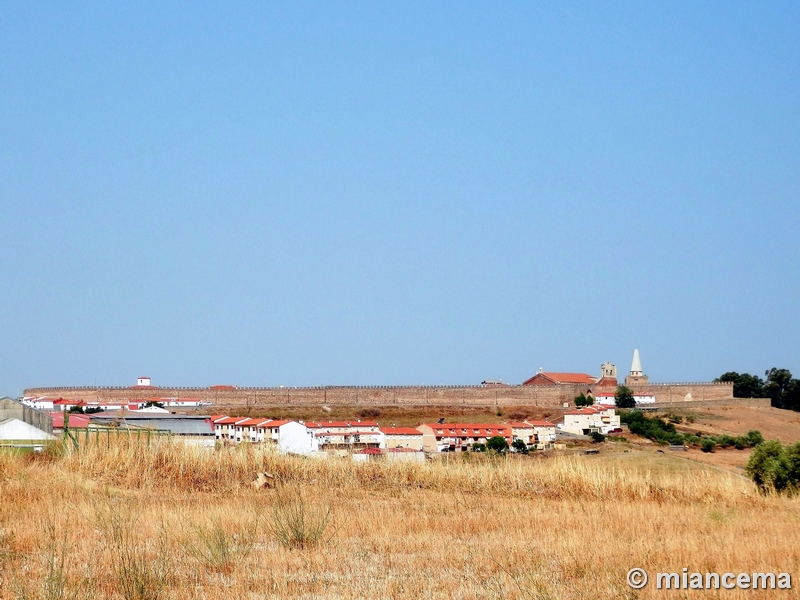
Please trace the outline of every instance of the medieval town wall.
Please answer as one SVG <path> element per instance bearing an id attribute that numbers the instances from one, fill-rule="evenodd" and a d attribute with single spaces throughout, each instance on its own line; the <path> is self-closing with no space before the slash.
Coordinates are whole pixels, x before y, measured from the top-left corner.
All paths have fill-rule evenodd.
<path id="1" fill-rule="evenodd" d="M 85 401 L 118 402 L 164 398 L 192 398 L 210 402 L 216 407 L 321 406 L 384 406 L 397 405 L 420 406 L 430 405 L 513 406 L 561 407 L 565 403 L 572 403 L 574 397 L 581 393 L 615 392 L 615 388 L 572 384 L 562 385 L 498 386 L 346 386 L 218 389 L 185 387 L 138 388 L 134 387 L 43 387 L 26 389 L 23 394 L 27 397 L 43 396 Z M 634 393 L 655 396 L 657 403 L 700 402 L 733 399 L 733 383 L 654 383 L 632 386 Z"/>

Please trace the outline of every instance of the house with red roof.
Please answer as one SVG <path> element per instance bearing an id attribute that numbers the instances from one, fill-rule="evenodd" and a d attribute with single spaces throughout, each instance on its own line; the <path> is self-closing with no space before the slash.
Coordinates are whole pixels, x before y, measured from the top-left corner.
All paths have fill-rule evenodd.
<path id="1" fill-rule="evenodd" d="M 216 440 L 233 443 L 274 444 L 280 453 L 309 454 L 318 452 L 319 446 L 315 433 L 302 423 L 286 420 L 276 420 L 265 418 L 233 417 L 222 415 L 211 415 L 210 422 L 214 425 Z"/>
<path id="2" fill-rule="evenodd" d="M 509 423 L 511 424 L 513 440 L 522 440 L 527 446 L 534 446 L 538 449 L 546 449 L 555 441 L 556 435 L 556 425 L 546 421 L 523 421 Z"/>
<path id="3" fill-rule="evenodd" d="M 335 452 L 348 452 L 368 448 L 381 448 L 385 446 L 384 436 L 376 422 L 356 420 L 347 422 L 343 421 L 309 422 L 305 423 L 306 427 L 313 431 L 318 443 L 320 450 Z"/>
<path id="4" fill-rule="evenodd" d="M 611 432 L 620 431 L 620 417 L 615 412 L 615 408 L 602 405 L 593 405 L 564 413 L 563 423 L 558 425 L 559 429 L 568 433 L 579 435 L 588 435 L 594 432 L 598 432 L 602 434 L 607 434 Z"/>
<path id="5" fill-rule="evenodd" d="M 406 448 L 417 450 L 423 450 L 423 433 L 417 429 L 410 427 L 386 427 L 379 430 L 384 435 L 385 449 L 393 449 L 397 448 L 401 449 Z"/>
<path id="6" fill-rule="evenodd" d="M 496 436 L 504 437 L 510 447 L 513 440 L 512 426 L 505 424 L 475 424 L 429 423 L 420 425 L 416 428 L 423 433 L 423 447 L 426 452 L 461 452 L 470 450 L 475 443 L 486 444 L 487 440 Z"/>
<path id="7" fill-rule="evenodd" d="M 211 417 L 211 421 L 214 426 L 215 434 L 215 439 L 219 441 L 223 441 L 236 442 L 236 424 L 249 419 L 246 417 L 239 417 L 217 416 L 216 415 Z"/>

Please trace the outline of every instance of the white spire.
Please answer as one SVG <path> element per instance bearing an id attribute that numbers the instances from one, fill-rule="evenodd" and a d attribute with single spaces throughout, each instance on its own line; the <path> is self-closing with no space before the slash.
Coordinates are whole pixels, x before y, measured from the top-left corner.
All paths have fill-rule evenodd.
<path id="1" fill-rule="evenodd" d="M 631 367 L 630 376 L 638 377 L 642 375 L 642 367 L 639 352 L 637 348 L 634 351 L 632 363 Z"/>

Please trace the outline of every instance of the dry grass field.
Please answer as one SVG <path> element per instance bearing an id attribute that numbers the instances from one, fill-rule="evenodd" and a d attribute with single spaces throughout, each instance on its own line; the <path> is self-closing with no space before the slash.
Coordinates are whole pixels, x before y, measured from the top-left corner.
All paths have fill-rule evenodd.
<path id="1" fill-rule="evenodd" d="M 692 414 L 697 421 L 680 428 L 713 435 L 728 434 L 735 436 L 743 435 L 752 429 L 758 429 L 766 439 L 780 439 L 784 444 L 788 444 L 800 441 L 800 413 L 792 411 L 768 407 L 758 407 L 727 405 L 721 404 L 717 406 L 712 406 L 680 411 L 673 411 L 679 414 Z"/>
<path id="2" fill-rule="evenodd" d="M 736 598 L 798 597 L 796 591 L 726 590 L 671 592 L 648 587 L 636 592 L 626 585 L 625 575 L 632 566 L 656 571 L 784 572 L 800 576 L 800 500 L 759 496 L 746 479 L 666 454 L 635 452 L 594 456 L 454 457 L 420 464 L 373 463 L 281 457 L 264 450 L 244 446 L 211 452 L 164 440 L 150 447 L 122 444 L 106 448 L 40 455 L 0 455 L 0 598 L 195 598 L 200 599 L 267 598 L 362 599 L 367 598 L 554 599 L 694 597 Z M 254 490 L 249 484 L 257 470 L 273 473 L 279 483 L 274 490 Z"/>

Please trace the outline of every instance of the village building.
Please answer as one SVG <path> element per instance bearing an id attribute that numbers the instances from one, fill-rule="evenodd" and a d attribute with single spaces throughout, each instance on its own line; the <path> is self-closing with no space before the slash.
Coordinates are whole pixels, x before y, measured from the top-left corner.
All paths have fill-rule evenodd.
<path id="1" fill-rule="evenodd" d="M 568 384 L 589 385 L 593 385 L 597 383 L 598 379 L 591 375 L 584 373 L 556 372 L 545 372 L 540 368 L 538 373 L 522 383 L 523 386 L 540 385 L 563 385 Z"/>
<path id="2" fill-rule="evenodd" d="M 474 444 L 485 444 L 491 438 L 497 436 L 505 438 L 509 446 L 513 441 L 512 427 L 507 424 L 471 424 L 431 423 L 418 425 L 417 429 L 423 433 L 423 447 L 426 452 L 461 452 L 470 450 Z"/>
<path id="3" fill-rule="evenodd" d="M 616 399 L 615 401 L 616 394 L 611 392 L 602 392 L 596 394 L 594 397 L 596 405 L 612 406 L 612 407 L 616 406 Z M 637 406 L 642 405 L 655 404 L 656 400 L 655 396 L 651 394 L 643 394 L 634 392 L 633 397 L 636 402 Z"/>
<path id="4" fill-rule="evenodd" d="M 308 455 L 319 452 L 319 443 L 313 431 L 304 424 L 295 421 L 281 420 L 276 420 L 257 426 L 264 430 L 264 443 L 275 443 L 280 453 L 285 453 Z"/>
<path id="5" fill-rule="evenodd" d="M 236 424 L 248 420 L 248 417 L 230 417 L 222 415 L 212 415 L 210 419 L 214 427 L 215 439 L 218 441 L 228 441 L 232 442 L 236 441 Z"/>
<path id="6" fill-rule="evenodd" d="M 415 428 L 409 427 L 388 427 L 384 428 L 379 428 L 384 437 L 386 449 L 399 449 L 406 448 L 421 451 L 423 448 L 423 433 Z"/>
<path id="7" fill-rule="evenodd" d="M 317 422 L 306 422 L 306 426 L 313 431 L 318 441 L 320 450 L 327 451 L 353 451 L 368 448 L 380 448 L 385 447 L 384 436 L 376 422 L 356 420 L 351 422 L 339 421 Z"/>
<path id="8" fill-rule="evenodd" d="M 556 425 L 546 421 L 523 421 L 510 423 L 512 430 L 512 436 L 513 440 L 521 440 L 528 446 L 534 446 L 538 449 L 542 449 L 549 448 L 556 438 Z"/>
<path id="9" fill-rule="evenodd" d="M 615 414 L 614 408 L 600 405 L 594 405 L 575 410 L 565 413 L 563 423 L 558 426 L 563 432 L 579 435 L 588 435 L 594 432 L 598 432 L 604 435 L 610 433 L 620 431 L 620 417 Z"/>

